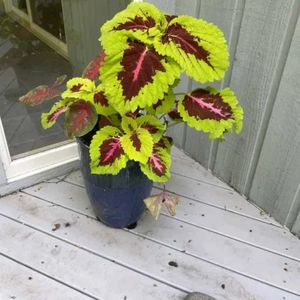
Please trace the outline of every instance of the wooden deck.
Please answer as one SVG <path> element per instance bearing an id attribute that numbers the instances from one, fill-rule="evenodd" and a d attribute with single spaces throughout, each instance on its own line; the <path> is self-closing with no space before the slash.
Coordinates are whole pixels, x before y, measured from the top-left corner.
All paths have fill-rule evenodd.
<path id="1" fill-rule="evenodd" d="M 119 230 L 108 228 L 96 220 L 86 195 L 80 173 L 77 171 L 63 178 L 57 178 L 37 185 L 0 199 L 0 299 L 41 300 L 82 300 L 91 299 L 112 300 L 183 299 L 187 292 L 198 291 L 214 296 L 218 300 L 292 300 L 300 298 L 300 241 L 277 223 L 191 159 L 175 149 L 173 153 L 173 178 L 166 186 L 169 191 L 180 195 L 182 200 L 175 218 L 163 213 L 157 222 L 147 213 L 134 230 Z M 162 186 L 156 185 L 154 192 L 158 191 Z"/>

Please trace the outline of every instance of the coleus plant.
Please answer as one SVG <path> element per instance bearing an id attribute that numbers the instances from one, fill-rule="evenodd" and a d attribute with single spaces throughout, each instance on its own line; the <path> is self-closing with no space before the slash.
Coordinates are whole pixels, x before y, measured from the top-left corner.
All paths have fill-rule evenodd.
<path id="1" fill-rule="evenodd" d="M 67 82 L 66 89 L 61 95 L 61 100 L 55 103 L 50 112 L 42 114 L 42 125 L 45 129 L 53 126 L 60 115 L 65 114 L 65 130 L 69 138 L 84 136 L 96 127 L 100 129 L 94 134 L 90 146 L 91 172 L 95 174 L 118 174 L 131 159 L 139 163 L 142 171 L 148 178 L 156 182 L 165 182 L 169 180 L 171 160 L 170 154 L 172 141 L 166 134 L 168 128 L 176 124 L 185 123 L 192 128 L 209 133 L 209 139 L 223 138 L 224 133 L 234 130 L 238 133 L 242 127 L 243 111 L 234 94 L 229 88 L 221 90 L 211 87 L 200 87 L 194 90 L 176 94 L 174 90 L 180 80 L 180 76 L 184 72 L 192 79 L 200 84 L 221 80 L 229 66 L 229 55 L 226 41 L 222 32 L 216 25 L 190 16 L 167 15 L 150 3 L 131 3 L 126 9 L 117 14 L 102 26 L 100 39 L 103 50 L 95 60 L 91 62 L 80 77 L 73 78 Z M 33 105 L 57 96 L 59 87 L 65 78 L 60 76 L 52 86 L 41 86 L 19 99 L 23 102 Z M 174 207 L 179 200 L 164 193 L 149 198 L 144 201 L 152 213 L 157 217 L 162 203 L 166 204 L 172 215 L 176 212 Z"/>

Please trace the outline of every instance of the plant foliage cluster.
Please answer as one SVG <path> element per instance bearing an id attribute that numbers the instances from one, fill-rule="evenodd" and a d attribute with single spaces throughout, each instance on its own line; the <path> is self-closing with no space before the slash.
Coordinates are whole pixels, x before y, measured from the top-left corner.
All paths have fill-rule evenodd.
<path id="1" fill-rule="evenodd" d="M 184 122 L 191 127 L 209 134 L 209 138 L 222 138 L 224 134 L 234 129 L 239 132 L 242 126 L 243 111 L 234 94 L 229 88 L 221 90 L 211 87 L 200 87 L 192 91 L 176 94 L 174 90 L 180 81 L 180 76 L 184 72 L 192 79 L 200 84 L 221 80 L 229 66 L 229 56 L 226 41 L 221 30 L 214 24 L 188 16 L 167 15 L 151 4 L 145 3 L 131 3 L 125 10 L 120 12 L 102 26 L 100 39 L 103 50 L 96 59 L 89 64 L 82 76 L 69 80 L 66 85 L 66 89 L 61 95 L 61 100 L 55 103 L 50 112 L 42 114 L 42 125 L 45 129 L 53 126 L 60 115 L 65 114 L 65 129 L 69 138 L 84 136 L 97 128 L 90 145 L 91 172 L 97 174 L 116 174 L 126 166 L 128 160 L 137 161 L 145 175 L 150 179 L 157 182 L 166 182 L 170 178 L 171 152 L 172 140 L 165 133 L 170 126 Z M 59 89 L 65 78 L 61 77 L 51 86 L 39 86 L 20 99 L 24 103 L 35 105 L 60 94 Z"/>

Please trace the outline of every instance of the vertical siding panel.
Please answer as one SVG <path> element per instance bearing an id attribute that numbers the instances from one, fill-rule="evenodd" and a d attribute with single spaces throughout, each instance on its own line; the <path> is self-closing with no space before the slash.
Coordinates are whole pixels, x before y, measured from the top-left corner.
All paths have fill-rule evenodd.
<path id="1" fill-rule="evenodd" d="M 100 46 L 98 41 L 99 35 L 99 29 L 102 24 L 113 16 L 117 12 L 125 8 L 131 0 L 120 0 L 114 1 L 104 0 L 98 1 L 100 0 L 62 0 L 64 18 L 67 42 L 69 50 L 69 57 L 74 69 L 75 74 L 80 74 L 88 62 L 98 53 Z"/>
<path id="2" fill-rule="evenodd" d="M 287 1 L 275 0 L 254 0 L 252 1 L 246 1 L 238 45 L 233 68 L 230 86 L 236 93 L 245 111 L 245 116 L 244 129 L 241 135 L 236 135 L 228 136 L 225 142 L 219 144 L 214 170 L 218 176 L 222 178 L 231 185 L 243 194 L 248 194 L 248 188 L 247 184 L 251 183 L 251 176 L 256 164 L 269 116 L 271 110 L 284 63 L 286 54 L 284 49 L 289 46 L 289 30 L 296 17 L 299 1 L 285 0 Z"/>
<path id="3" fill-rule="evenodd" d="M 244 0 L 230 0 L 226 1 L 220 0 L 201 0 L 200 12 L 199 17 L 214 23 L 219 26 L 222 31 L 223 31 L 228 42 L 231 62 L 231 66 L 223 80 L 215 83 L 210 84 L 218 88 L 222 88 L 228 85 L 231 75 L 231 70 L 233 63 L 237 42 L 240 25 L 243 13 L 244 4 Z M 210 169 L 213 168 L 218 142 L 214 141 L 212 142 L 208 140 L 208 135 L 206 134 L 187 127 L 186 134 L 186 141 L 184 147 L 185 151 L 204 166 Z M 192 89 L 196 88 L 200 85 L 193 81 Z"/>
<path id="4" fill-rule="evenodd" d="M 284 70 L 266 135 L 250 192 L 250 199 L 273 215 L 277 220 L 291 228 L 295 220 L 300 209 L 300 138 L 300 87 L 299 83 L 300 73 L 300 18 L 299 18 L 289 52 Z"/>

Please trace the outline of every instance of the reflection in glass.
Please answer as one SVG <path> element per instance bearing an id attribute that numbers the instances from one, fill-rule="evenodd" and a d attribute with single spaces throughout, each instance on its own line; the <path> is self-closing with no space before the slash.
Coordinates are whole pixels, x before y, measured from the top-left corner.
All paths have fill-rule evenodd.
<path id="1" fill-rule="evenodd" d="M 21 10 L 26 13 L 27 13 L 27 7 L 26 0 L 12 0 L 13 5 L 17 8 Z"/>
<path id="2" fill-rule="evenodd" d="M 64 26 L 62 9 L 61 0 L 30 0 L 33 22 L 41 27 L 45 30 L 53 35 L 59 39 L 65 42 L 65 33 Z"/>
<path id="3" fill-rule="evenodd" d="M 72 74 L 70 63 L 63 58 L 33 35 L 33 34 L 17 23 L 5 15 L 0 15 L 0 112 L 0 116 L 4 129 L 11 156 L 13 156 L 47 146 L 60 142 L 66 141 L 62 122 L 63 118 L 54 126 L 51 129 L 43 130 L 40 123 L 41 112 L 47 112 L 57 99 L 47 101 L 40 106 L 32 107 L 24 105 L 18 102 L 19 97 L 25 94 L 30 90 L 35 87 L 42 84 L 51 84 L 59 75 L 67 74 L 70 78 Z"/>

